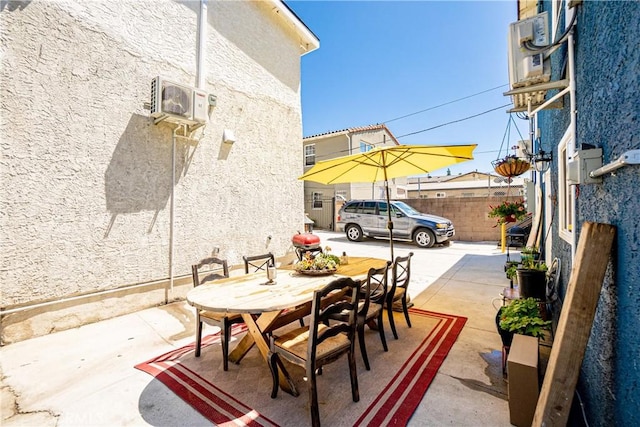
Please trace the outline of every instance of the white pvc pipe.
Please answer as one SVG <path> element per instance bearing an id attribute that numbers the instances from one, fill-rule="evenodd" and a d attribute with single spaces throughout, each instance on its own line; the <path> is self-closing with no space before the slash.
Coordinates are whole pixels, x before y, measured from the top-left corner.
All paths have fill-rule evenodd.
<path id="1" fill-rule="evenodd" d="M 172 141 L 171 181 L 171 191 L 170 214 L 169 243 L 169 295 L 166 295 L 166 302 L 167 304 L 173 293 L 174 285 L 174 224 L 175 202 L 175 186 L 176 148 L 176 142 L 177 132 L 180 127 L 179 125 L 173 130 Z"/>
<path id="2" fill-rule="evenodd" d="M 204 74 L 204 64 L 206 56 L 206 30 L 208 25 L 207 20 L 208 13 L 207 10 L 207 0 L 200 0 L 200 7 L 198 31 L 198 41 L 197 64 L 197 80 L 196 84 L 198 89 L 203 89 L 205 81 Z"/>
<path id="3" fill-rule="evenodd" d="M 575 143 L 578 139 L 576 133 L 576 98 L 575 93 L 576 89 L 575 80 L 574 42 L 573 33 L 573 28 L 568 37 L 568 62 L 570 106 L 570 128 L 574 143 L 568 146 L 571 152 L 567 154 L 573 157 L 576 149 Z M 577 240 L 576 224 L 577 218 L 575 206 L 572 212 L 572 233 L 571 260 L 575 259 Z M 571 186 L 571 194 L 572 200 L 576 201 L 576 186 Z M 575 9 L 573 13 L 577 13 Z"/>

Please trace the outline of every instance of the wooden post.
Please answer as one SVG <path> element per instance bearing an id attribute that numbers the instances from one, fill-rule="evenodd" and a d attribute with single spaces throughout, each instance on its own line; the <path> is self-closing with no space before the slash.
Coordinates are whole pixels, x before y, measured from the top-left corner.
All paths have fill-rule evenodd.
<path id="1" fill-rule="evenodd" d="M 565 300 L 563 305 L 542 388 L 537 404 L 532 426 L 566 426 L 581 366 L 593 321 L 615 234 L 615 227 L 611 225 L 585 222 L 582 228 Z"/>

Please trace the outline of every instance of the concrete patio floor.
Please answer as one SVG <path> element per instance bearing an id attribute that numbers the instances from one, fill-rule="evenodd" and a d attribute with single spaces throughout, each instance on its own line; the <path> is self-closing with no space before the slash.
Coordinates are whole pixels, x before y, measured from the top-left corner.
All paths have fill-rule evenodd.
<path id="1" fill-rule="evenodd" d="M 184 302 L 176 302 L 65 331 L 8 345 L 1 349 L 2 388 L 0 425 L 7 426 L 134 426 L 142 425 L 179 426 L 211 425 L 206 419 L 146 373 L 134 369 L 135 364 L 194 341 L 194 310 Z M 409 243 L 395 242 L 395 256 L 413 252 L 411 285 L 409 291 L 416 308 L 468 317 L 466 325 L 410 421 L 409 426 L 510 426 L 506 386 L 501 367 L 501 342 L 494 323 L 496 309 L 492 303 L 508 283 L 503 270 L 506 257 L 494 243 L 453 242 L 450 246 L 421 249 Z M 324 246 L 331 246 L 331 253 L 389 258 L 389 242 L 384 240 L 369 240 L 357 243 L 349 242 L 343 233 L 315 231 Z M 401 322 L 397 324 L 400 335 L 407 324 Z"/>

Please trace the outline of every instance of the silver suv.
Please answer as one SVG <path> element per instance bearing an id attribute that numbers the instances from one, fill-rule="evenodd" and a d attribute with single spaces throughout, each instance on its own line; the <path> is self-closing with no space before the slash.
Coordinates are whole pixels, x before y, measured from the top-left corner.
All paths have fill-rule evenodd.
<path id="1" fill-rule="evenodd" d="M 422 213 L 403 202 L 397 201 L 391 201 L 391 214 L 393 225 L 393 238 L 401 240 L 411 240 L 421 247 L 430 248 L 436 243 L 443 243 L 455 235 L 455 230 L 451 221 L 445 218 Z M 388 205 L 386 201 L 376 200 L 353 200 L 344 204 L 339 211 L 337 224 L 339 230 L 344 230 L 348 239 L 352 241 L 361 241 L 366 237 L 389 237 L 389 232 L 387 228 L 388 216 Z"/>

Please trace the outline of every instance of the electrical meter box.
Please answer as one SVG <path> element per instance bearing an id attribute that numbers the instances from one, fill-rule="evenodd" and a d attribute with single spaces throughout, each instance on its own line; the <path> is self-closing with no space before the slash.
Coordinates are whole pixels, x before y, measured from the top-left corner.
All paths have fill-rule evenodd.
<path id="1" fill-rule="evenodd" d="M 591 178 L 589 175 L 590 172 L 601 167 L 602 165 L 602 148 L 595 148 L 593 149 L 580 150 L 576 151 L 572 159 L 568 162 L 567 169 L 567 180 L 570 185 L 592 184 L 602 182 L 602 177 Z"/>
<path id="2" fill-rule="evenodd" d="M 524 42 L 528 42 L 536 46 L 546 46 L 550 44 L 549 35 L 549 21 L 547 12 L 543 12 L 532 17 L 509 24 L 509 44 L 508 48 L 509 68 L 509 76 L 512 89 L 547 82 L 550 80 L 550 67 L 548 63 L 544 61 L 544 57 L 543 52 L 537 52 L 528 50 L 523 47 Z"/>

